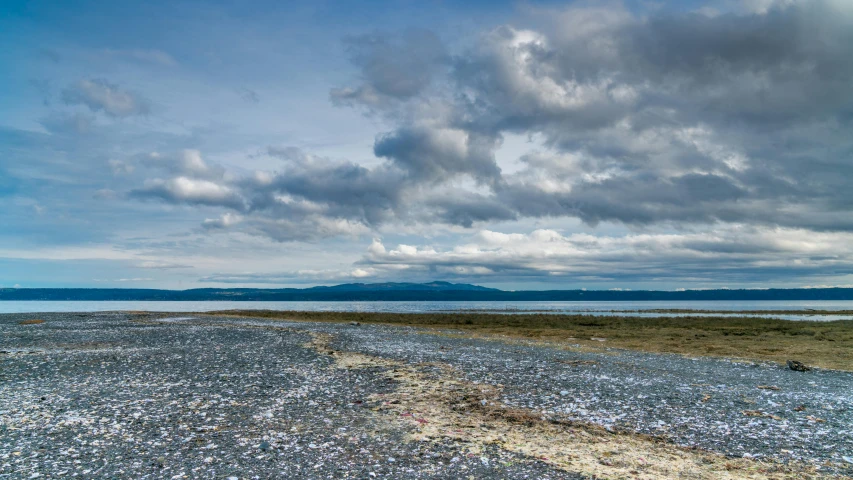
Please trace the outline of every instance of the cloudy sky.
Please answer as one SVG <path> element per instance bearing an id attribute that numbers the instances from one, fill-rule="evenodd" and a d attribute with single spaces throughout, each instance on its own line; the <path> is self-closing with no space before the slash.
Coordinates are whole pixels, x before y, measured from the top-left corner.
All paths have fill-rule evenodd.
<path id="1" fill-rule="evenodd" d="M 0 287 L 275 287 L 356 282 L 449 280 L 513 289 L 651 289 L 839 285 L 853 284 L 853 1 L 837 0 L 509 2 L 487 1 L 279 2 L 85 1 L 5 2 L 0 21 L 0 175 Z"/>

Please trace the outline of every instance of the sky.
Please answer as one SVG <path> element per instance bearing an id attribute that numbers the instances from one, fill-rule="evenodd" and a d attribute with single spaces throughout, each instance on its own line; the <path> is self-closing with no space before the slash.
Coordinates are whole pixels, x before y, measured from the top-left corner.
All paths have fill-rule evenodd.
<path id="1" fill-rule="evenodd" d="M 0 287 L 119 287 L 123 288 L 292 287 L 358 282 L 444 280 L 511 289 L 646 289 L 850 286 L 853 282 L 853 3 L 848 0 L 642 1 L 296 1 L 220 2 L 5 1 L 0 9 L 0 209 Z"/>

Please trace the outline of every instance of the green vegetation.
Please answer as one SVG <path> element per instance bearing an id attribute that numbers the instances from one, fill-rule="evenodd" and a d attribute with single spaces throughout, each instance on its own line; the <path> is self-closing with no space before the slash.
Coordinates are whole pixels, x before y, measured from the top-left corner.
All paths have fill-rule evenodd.
<path id="1" fill-rule="evenodd" d="M 458 313 L 412 313 L 311 312 L 271 311 L 223 311 L 210 314 L 273 318 L 288 320 L 372 323 L 458 329 L 481 335 L 497 335 L 551 342 L 579 344 L 592 348 L 613 347 L 652 352 L 676 353 L 694 356 L 713 356 L 785 363 L 789 358 L 817 367 L 853 371 L 853 321 L 812 322 L 749 318 L 717 318 L 708 316 L 644 318 L 626 316 L 612 317 L 581 315 Z"/>

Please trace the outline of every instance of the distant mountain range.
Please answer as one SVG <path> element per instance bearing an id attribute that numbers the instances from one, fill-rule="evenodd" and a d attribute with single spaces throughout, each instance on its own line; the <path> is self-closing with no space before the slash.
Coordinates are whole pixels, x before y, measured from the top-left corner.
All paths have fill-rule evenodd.
<path id="1" fill-rule="evenodd" d="M 733 290 L 636 291 L 568 290 L 531 291 L 508 291 L 467 284 L 457 284 L 436 281 L 428 283 L 381 283 L 369 284 L 357 283 L 299 289 L 295 288 L 275 289 L 231 288 L 225 289 L 211 288 L 186 290 L 75 288 L 12 288 L 0 289 L 0 300 L 51 300 L 114 301 L 205 301 L 220 300 L 243 301 L 642 301 L 661 300 L 668 301 L 749 300 L 853 300 L 853 288 L 840 288 Z"/>
<path id="2" fill-rule="evenodd" d="M 312 287 L 302 290 L 310 292 L 327 291 L 344 292 L 387 291 L 455 291 L 500 292 L 501 290 L 469 284 L 457 284 L 440 281 L 436 281 L 428 283 L 397 283 L 393 282 L 369 284 L 359 283 L 344 284 L 333 286 L 322 286 Z"/>

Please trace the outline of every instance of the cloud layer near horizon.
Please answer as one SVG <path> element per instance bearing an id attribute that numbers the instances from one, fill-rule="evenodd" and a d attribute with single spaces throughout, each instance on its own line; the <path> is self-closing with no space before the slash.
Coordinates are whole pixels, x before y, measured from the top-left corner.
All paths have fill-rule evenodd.
<path id="1" fill-rule="evenodd" d="M 793 282 L 795 278 L 845 279 L 853 257 L 847 246 L 853 223 L 853 6 L 840 0 L 758 2 L 756 9 L 641 12 L 618 3 L 573 4 L 561 9 L 533 9 L 502 24 L 485 26 L 470 38 L 451 42 L 427 28 L 351 33 L 343 41 L 352 74 L 327 90 L 326 102 L 340 110 L 352 111 L 377 127 L 370 158 L 325 153 L 264 137 L 245 163 L 211 149 L 183 147 L 167 122 L 156 127 L 164 140 L 149 141 L 143 129 L 165 102 L 141 89 L 98 77 L 79 77 L 59 89 L 60 106 L 41 122 L 53 142 L 84 135 L 102 140 L 107 128 L 144 146 L 116 149 L 97 145 L 102 157 L 94 161 L 110 170 L 89 177 L 98 198 L 142 210 L 164 206 L 196 220 L 185 228 L 194 235 L 317 244 L 344 240 L 363 249 L 371 238 L 378 238 L 362 256 L 349 249 L 350 266 L 251 272 L 219 271 L 198 278 L 201 282 L 249 283 L 402 278 L 408 275 L 500 282 L 591 282 L 596 285 L 647 282 L 744 285 Z M 155 49 L 106 49 L 100 54 L 175 72 L 181 59 Z M 263 104 L 264 95 L 241 85 L 232 91 L 248 105 Z M 80 170 L 61 164 L 50 174 L 81 175 Z M 21 176 L 22 168 L 3 161 L 0 166 Z M 385 248 L 386 238 L 397 239 L 402 247 Z"/>

